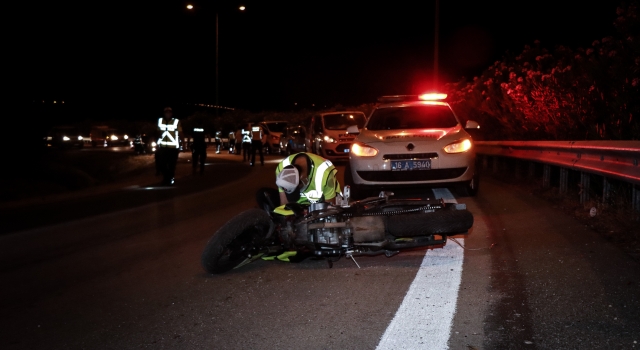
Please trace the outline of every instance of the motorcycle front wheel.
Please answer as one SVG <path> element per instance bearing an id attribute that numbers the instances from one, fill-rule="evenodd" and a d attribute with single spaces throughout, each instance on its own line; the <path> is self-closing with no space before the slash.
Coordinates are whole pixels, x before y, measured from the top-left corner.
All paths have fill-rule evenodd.
<path id="1" fill-rule="evenodd" d="M 237 215 L 220 228 L 213 236 L 206 245 L 201 257 L 201 262 L 203 267 L 208 273 L 217 274 L 229 271 L 242 263 L 254 253 L 253 251 L 256 246 L 260 244 L 268 232 L 271 223 L 271 219 L 265 211 L 258 209 L 251 209 Z"/>

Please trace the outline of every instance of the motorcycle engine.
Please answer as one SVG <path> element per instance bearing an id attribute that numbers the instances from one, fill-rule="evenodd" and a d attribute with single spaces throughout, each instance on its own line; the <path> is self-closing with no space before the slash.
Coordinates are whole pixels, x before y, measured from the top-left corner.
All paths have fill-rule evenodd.
<path id="1" fill-rule="evenodd" d="M 298 224 L 296 228 L 297 233 L 296 237 L 296 241 L 313 243 L 322 245 L 341 246 L 348 246 L 352 238 L 351 229 L 346 222 L 342 222 L 342 217 L 328 207 L 328 203 L 313 203 L 309 208 L 309 213 L 317 219 L 312 221 Z"/>

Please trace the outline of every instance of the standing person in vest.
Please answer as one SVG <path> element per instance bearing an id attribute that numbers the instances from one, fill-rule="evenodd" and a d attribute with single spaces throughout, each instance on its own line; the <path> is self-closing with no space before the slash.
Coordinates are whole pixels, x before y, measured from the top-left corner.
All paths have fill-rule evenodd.
<path id="1" fill-rule="evenodd" d="M 193 172 L 194 175 L 199 165 L 200 174 L 203 174 L 207 155 L 206 151 L 205 132 L 202 123 L 198 123 L 196 127 L 193 128 L 192 161 Z"/>
<path id="2" fill-rule="evenodd" d="M 308 205 L 312 202 L 323 202 L 335 203 L 337 197 L 342 191 L 339 183 L 336 177 L 337 170 L 332 162 L 320 156 L 310 153 L 303 152 L 289 156 L 279 163 L 276 169 L 276 183 L 278 190 L 267 188 L 260 189 L 257 196 L 259 206 L 266 209 L 272 204 L 276 207 L 290 203 L 296 203 Z M 267 194 L 271 204 L 265 205 L 267 201 L 265 194 Z M 268 208 L 272 210 L 276 208 Z"/>
<path id="3" fill-rule="evenodd" d="M 244 134 L 242 133 L 242 129 L 238 129 L 235 134 L 235 141 L 234 154 L 239 155 L 241 154 L 242 148 L 243 138 Z"/>
<path id="4" fill-rule="evenodd" d="M 248 130 L 242 129 L 243 138 L 242 141 L 242 146 L 243 162 L 246 161 L 250 160 L 251 145 L 252 141 L 250 135 L 250 131 Z"/>
<path id="5" fill-rule="evenodd" d="M 159 136 L 157 144 L 156 157 L 156 168 L 163 176 L 163 185 L 169 186 L 174 184 L 175 170 L 180 148 L 180 137 L 182 132 L 182 128 L 180 122 L 177 118 L 173 118 L 172 108 L 167 106 L 164 110 L 164 117 L 158 119 L 158 130 Z"/>
<path id="6" fill-rule="evenodd" d="M 264 133 L 263 128 L 259 125 L 255 125 L 251 127 L 251 134 L 250 132 L 251 140 L 251 155 L 250 166 L 254 166 L 255 162 L 256 151 L 259 151 L 261 165 L 264 166 L 264 158 L 263 147 L 264 149 L 263 143 Z"/>

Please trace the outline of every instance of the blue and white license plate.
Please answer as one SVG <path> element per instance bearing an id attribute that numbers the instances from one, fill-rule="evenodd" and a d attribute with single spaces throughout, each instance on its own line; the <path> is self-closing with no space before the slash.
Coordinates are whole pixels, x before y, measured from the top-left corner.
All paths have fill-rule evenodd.
<path id="1" fill-rule="evenodd" d="M 431 170 L 431 160 L 404 160 L 402 161 L 391 161 L 391 171 L 401 171 L 422 170 Z"/>

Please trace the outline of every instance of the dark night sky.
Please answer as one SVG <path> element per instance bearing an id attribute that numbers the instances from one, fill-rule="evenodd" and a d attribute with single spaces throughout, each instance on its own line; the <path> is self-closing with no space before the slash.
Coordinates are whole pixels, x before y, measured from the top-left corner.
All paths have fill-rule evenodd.
<path id="1" fill-rule="evenodd" d="M 7 54 L 12 60 L 9 71 L 14 101 L 64 99 L 70 115 L 81 111 L 89 118 L 126 118 L 145 119 L 157 116 L 165 104 L 213 103 L 215 99 L 215 26 L 213 13 L 219 7 L 220 71 L 220 100 L 222 105 L 256 111 L 291 108 L 296 101 L 300 106 L 341 104 L 348 105 L 372 102 L 378 95 L 396 93 L 416 93 L 431 87 L 433 56 L 434 0 L 424 1 L 420 7 L 405 1 L 386 1 L 384 6 L 371 3 L 366 5 L 309 1 L 293 6 L 285 3 L 265 1 L 246 2 L 247 11 L 239 14 L 233 1 L 196 3 L 196 13 L 186 11 L 184 1 L 169 1 L 122 3 L 95 0 L 82 3 L 25 3 L 8 14 L 17 23 L 9 33 Z M 513 1 L 506 4 L 487 1 L 452 1 L 440 0 L 440 75 L 443 82 L 476 75 L 508 50 L 518 52 L 538 38 L 546 48 L 562 43 L 571 47 L 588 46 L 592 41 L 615 33 L 613 22 L 619 1 L 596 1 L 581 5 L 565 5 L 560 1 L 541 0 L 524 4 Z"/>

